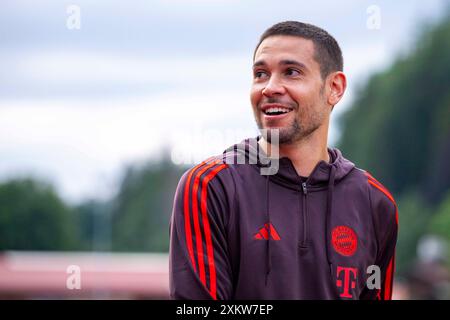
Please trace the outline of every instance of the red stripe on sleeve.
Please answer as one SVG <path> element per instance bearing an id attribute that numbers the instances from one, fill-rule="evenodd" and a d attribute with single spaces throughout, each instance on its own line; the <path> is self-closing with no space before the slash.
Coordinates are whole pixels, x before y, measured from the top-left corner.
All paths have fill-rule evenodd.
<path id="1" fill-rule="evenodd" d="M 393 203 L 395 205 L 396 211 L 395 215 L 396 221 L 397 226 L 398 224 L 398 211 L 397 206 L 394 199 L 393 198 L 387 190 L 386 190 L 378 185 L 378 184 L 369 179 L 368 180 L 369 184 L 373 185 L 375 187 L 385 194 Z"/>
<path id="2" fill-rule="evenodd" d="M 222 169 L 228 167 L 225 163 L 213 169 L 202 181 L 201 204 L 201 210 L 205 234 L 207 254 L 209 268 L 210 288 L 210 293 L 214 300 L 217 300 L 216 278 L 216 274 L 214 257 L 214 253 L 209 222 L 208 218 L 207 209 L 207 186 L 210 180 L 214 178 Z"/>
<path id="3" fill-rule="evenodd" d="M 395 200 L 394 199 L 390 192 L 382 185 L 377 181 L 370 178 L 368 180 L 369 184 L 370 183 L 379 189 L 395 204 Z"/>
<path id="4" fill-rule="evenodd" d="M 391 300 L 392 298 L 392 286 L 393 282 L 394 262 L 395 252 L 394 255 L 391 259 L 389 263 L 386 275 L 385 283 L 384 300 Z"/>
<path id="5" fill-rule="evenodd" d="M 372 183 L 371 184 L 377 187 L 383 192 L 395 205 L 395 201 L 393 197 L 386 187 L 385 187 L 376 179 L 369 173 L 367 172 L 365 172 L 366 176 L 368 177 L 368 181 Z"/>
<path id="6" fill-rule="evenodd" d="M 395 269 L 395 251 L 392 257 L 389 262 L 388 267 L 386 272 L 385 283 L 383 290 L 383 300 L 392 300 L 392 293 L 393 277 Z M 395 216 L 397 227 L 398 225 L 398 209 L 395 201 L 393 197 L 389 191 L 377 180 L 373 177 L 370 173 L 366 172 L 366 176 L 368 177 L 368 183 L 375 187 L 388 197 L 390 201 L 394 204 L 395 208 Z"/>
<path id="7" fill-rule="evenodd" d="M 201 170 L 199 170 L 196 175 L 194 181 L 192 193 L 192 205 L 195 235 L 196 239 L 196 245 L 198 261 L 199 268 L 199 272 L 200 280 L 206 288 L 206 278 L 204 262 L 203 247 L 202 238 L 199 221 L 198 206 L 197 195 L 200 182 L 201 175 L 209 169 L 217 164 L 217 161 L 204 166 Z"/>
<path id="8" fill-rule="evenodd" d="M 213 158 L 209 158 L 192 169 L 190 171 L 187 178 L 184 190 L 184 220 L 186 244 L 187 248 L 191 261 L 194 270 L 197 272 L 193 249 L 192 235 L 191 228 L 190 217 L 189 198 L 189 194 L 191 179 L 194 172 L 200 167 L 207 163 L 207 162 Z"/>

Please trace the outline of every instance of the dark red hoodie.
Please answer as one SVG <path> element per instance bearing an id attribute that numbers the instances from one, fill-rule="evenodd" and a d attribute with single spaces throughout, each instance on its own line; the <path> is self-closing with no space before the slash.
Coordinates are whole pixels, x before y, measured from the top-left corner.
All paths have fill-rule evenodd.
<path id="1" fill-rule="evenodd" d="M 170 295 L 175 299 L 391 299 L 398 224 L 397 206 L 387 189 L 367 172 L 357 168 L 336 149 L 328 149 L 331 161 L 318 163 L 308 178 L 299 177 L 289 158 L 280 158 L 277 174 L 270 175 L 261 174 L 262 170 L 273 166 L 275 160 L 270 161 L 258 147 L 257 139 L 248 139 L 226 150 L 223 155 L 211 158 L 189 170 L 182 177 L 176 191 L 170 229 Z M 380 289 L 369 289 L 366 283 L 369 276 L 376 274 L 372 265 L 380 267 Z"/>

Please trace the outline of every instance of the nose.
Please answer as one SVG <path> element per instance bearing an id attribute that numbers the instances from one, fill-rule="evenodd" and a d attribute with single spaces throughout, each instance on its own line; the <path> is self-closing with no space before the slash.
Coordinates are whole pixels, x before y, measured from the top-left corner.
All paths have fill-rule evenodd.
<path id="1" fill-rule="evenodd" d="M 263 90 L 262 89 L 262 94 L 265 96 L 270 97 L 274 95 L 282 95 L 285 93 L 285 89 L 283 85 L 282 85 L 277 77 L 273 76 L 272 76 L 267 83 L 267 84 Z"/>

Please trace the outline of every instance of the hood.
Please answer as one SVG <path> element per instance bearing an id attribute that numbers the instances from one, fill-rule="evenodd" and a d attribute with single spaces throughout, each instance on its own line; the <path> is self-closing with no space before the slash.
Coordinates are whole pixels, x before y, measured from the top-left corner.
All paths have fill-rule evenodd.
<path id="1" fill-rule="evenodd" d="M 270 181 L 274 182 L 287 188 L 302 192 L 306 195 L 309 192 L 319 191 L 327 189 L 327 207 L 325 226 L 326 249 L 326 253 L 330 271 L 330 276 L 333 280 L 332 259 L 330 254 L 331 250 L 331 243 L 329 237 L 331 229 L 330 223 L 333 212 L 333 195 L 334 187 L 352 171 L 355 166 L 352 162 L 344 158 L 339 150 L 335 148 L 328 148 L 328 152 L 330 157 L 330 164 L 322 160 L 315 167 L 306 181 L 303 181 L 296 171 L 290 159 L 286 157 L 275 159 L 269 158 L 258 144 L 261 135 L 256 138 L 250 138 L 232 146 L 224 151 L 223 160 L 239 164 L 250 164 L 254 169 L 260 171 L 261 175 L 266 175 L 266 186 L 265 190 L 266 212 L 267 223 L 271 223 L 270 216 Z M 266 286 L 272 267 L 270 235 L 267 242 L 266 284 Z"/>
<path id="2" fill-rule="evenodd" d="M 259 145 L 258 142 L 261 137 L 246 139 L 236 144 L 225 150 L 224 155 L 228 161 L 232 157 L 234 158 L 232 163 L 244 163 L 253 165 L 254 169 L 262 172 L 261 174 L 266 175 L 260 170 L 266 168 L 274 168 L 278 163 L 278 169 L 275 174 L 267 174 L 270 180 L 285 187 L 300 191 L 302 190 L 302 179 L 297 173 L 290 159 L 286 157 L 275 159 L 269 158 Z M 343 157 L 341 151 L 335 148 L 328 148 L 328 152 L 330 156 L 331 164 L 321 160 L 313 170 L 307 180 L 308 189 L 314 190 L 326 188 L 330 179 L 331 168 L 334 167 L 334 180 L 336 184 L 345 177 L 355 166 L 352 162 Z"/>

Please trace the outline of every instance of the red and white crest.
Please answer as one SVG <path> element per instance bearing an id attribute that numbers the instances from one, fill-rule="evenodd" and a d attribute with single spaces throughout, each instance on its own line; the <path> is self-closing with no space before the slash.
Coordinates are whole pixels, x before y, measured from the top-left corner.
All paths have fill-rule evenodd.
<path id="1" fill-rule="evenodd" d="M 351 256 L 355 253 L 357 249 L 358 241 L 357 236 L 353 229 L 347 226 L 336 226 L 332 231 L 332 244 L 335 251 L 340 254 L 344 256 Z"/>

